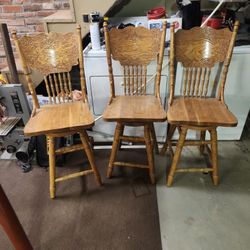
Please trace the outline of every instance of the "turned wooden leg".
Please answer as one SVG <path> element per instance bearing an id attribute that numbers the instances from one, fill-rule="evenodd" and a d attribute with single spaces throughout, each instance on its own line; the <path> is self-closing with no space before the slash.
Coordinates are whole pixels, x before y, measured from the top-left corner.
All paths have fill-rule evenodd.
<path id="1" fill-rule="evenodd" d="M 171 140 L 176 129 L 176 126 L 168 123 L 167 126 L 167 133 L 165 142 L 161 151 L 161 155 L 164 155 L 168 147 L 169 147 L 169 149 L 172 155 L 173 155 L 173 151 L 172 147 Z"/>
<path id="2" fill-rule="evenodd" d="M 219 181 L 218 170 L 218 158 L 217 141 L 217 133 L 216 128 L 215 128 L 210 131 L 211 137 L 211 150 L 212 166 L 213 168 L 212 177 L 214 185 L 218 185 Z"/>
<path id="3" fill-rule="evenodd" d="M 154 150 L 155 148 L 155 153 L 158 154 L 159 154 L 159 150 L 156 136 L 155 131 L 154 124 L 152 123 L 148 126 L 150 126 L 150 134 L 152 139 Z"/>
<path id="4" fill-rule="evenodd" d="M 187 132 L 187 128 L 183 127 L 180 130 L 180 134 L 179 139 L 177 144 L 176 149 L 172 162 L 169 174 L 167 180 L 167 186 L 171 186 L 172 185 L 174 176 L 177 166 L 181 153 L 182 149 L 184 145 L 185 140 Z"/>
<path id="5" fill-rule="evenodd" d="M 87 158 L 94 173 L 96 181 L 99 186 L 103 185 L 102 184 L 99 172 L 98 171 L 95 164 L 93 152 L 91 147 L 87 132 L 84 129 L 83 132 L 80 133 L 80 138 L 84 148 L 84 150 L 86 154 Z"/>
<path id="6" fill-rule="evenodd" d="M 119 137 L 124 126 L 121 123 L 117 123 L 114 136 L 114 140 L 112 146 L 111 154 L 108 167 L 107 174 L 107 178 L 110 178 L 112 174 L 113 166 L 114 161 L 118 150 L 119 145 L 119 141 L 120 141 Z"/>
<path id="7" fill-rule="evenodd" d="M 17 217 L 15 212 L 10 203 L 0 184 L 0 223 L 16 250 L 31 250 L 33 249 Z"/>
<path id="8" fill-rule="evenodd" d="M 124 125 L 121 126 L 121 127 L 119 136 L 123 136 L 124 132 Z M 121 150 L 122 140 L 119 140 L 119 144 L 118 149 Z"/>
<path id="9" fill-rule="evenodd" d="M 205 141 L 206 131 L 204 130 L 205 131 L 200 131 L 200 141 Z M 203 145 L 200 145 L 199 150 L 200 148 L 200 153 L 203 154 L 204 154 L 205 147 L 204 143 Z"/>
<path id="10" fill-rule="evenodd" d="M 55 152 L 54 137 L 50 136 L 47 137 L 48 142 L 49 158 L 49 167 L 50 185 L 50 198 L 54 199 L 55 197 Z"/>
<path id="11" fill-rule="evenodd" d="M 150 125 L 146 124 L 145 126 L 144 124 L 144 134 L 146 147 L 148 162 L 149 167 L 149 171 L 150 179 L 152 184 L 155 184 L 155 180 L 154 165 L 153 148 L 151 143 L 150 132 Z"/>

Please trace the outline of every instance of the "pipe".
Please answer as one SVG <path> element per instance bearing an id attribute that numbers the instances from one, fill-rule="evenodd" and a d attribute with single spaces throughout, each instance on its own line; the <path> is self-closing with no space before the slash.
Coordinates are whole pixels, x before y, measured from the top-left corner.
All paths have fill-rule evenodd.
<path id="1" fill-rule="evenodd" d="M 226 0 L 221 0 L 220 2 L 213 11 L 206 19 L 201 25 L 200 27 L 203 27 L 209 20 L 220 7 L 225 1 Z"/>

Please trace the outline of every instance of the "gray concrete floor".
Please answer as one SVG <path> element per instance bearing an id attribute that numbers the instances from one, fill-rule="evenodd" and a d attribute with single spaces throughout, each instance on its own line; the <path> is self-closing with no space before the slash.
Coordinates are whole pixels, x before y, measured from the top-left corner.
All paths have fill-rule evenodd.
<path id="1" fill-rule="evenodd" d="M 169 169 L 170 161 L 169 157 L 157 156 L 156 161 L 156 169 L 158 178 L 157 187 L 157 192 L 162 244 L 164 250 L 194 250 L 198 249 L 207 250 L 244 250 L 250 249 L 250 153 L 250 132 L 242 141 L 236 142 L 219 142 L 218 148 L 218 152 L 220 183 L 218 187 L 214 187 L 209 174 L 197 173 L 177 173 L 172 188 L 166 187 L 166 165 Z M 202 165 L 206 166 L 204 159 L 199 153 L 197 147 L 186 147 L 183 152 L 181 166 L 193 166 Z"/>

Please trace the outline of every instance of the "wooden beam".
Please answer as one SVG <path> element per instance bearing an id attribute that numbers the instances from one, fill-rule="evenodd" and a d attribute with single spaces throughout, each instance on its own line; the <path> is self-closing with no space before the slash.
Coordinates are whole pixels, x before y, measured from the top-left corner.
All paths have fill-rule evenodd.
<path id="1" fill-rule="evenodd" d="M 18 219 L 16 214 L 9 201 L 4 191 L 0 184 L 0 224 L 3 228 L 13 245 L 16 250 L 33 250 L 33 248 L 23 229 L 23 228 Z"/>
<path id="2" fill-rule="evenodd" d="M 19 80 L 16 66 L 13 52 L 9 35 L 8 29 L 6 23 L 0 23 L 0 33 L 2 40 L 7 60 L 8 66 L 10 73 L 11 79 L 11 83 L 20 83 Z"/>

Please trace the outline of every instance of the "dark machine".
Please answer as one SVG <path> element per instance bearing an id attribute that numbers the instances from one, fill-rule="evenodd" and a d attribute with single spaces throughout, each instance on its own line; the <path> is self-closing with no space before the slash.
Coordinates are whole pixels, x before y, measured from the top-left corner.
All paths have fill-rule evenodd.
<path id="1" fill-rule="evenodd" d="M 0 86 L 0 101 L 2 113 L 1 115 L 0 132 L 0 159 L 17 159 L 26 164 L 28 163 L 32 153 L 31 152 L 30 138 L 25 138 L 23 131 L 24 126 L 27 122 L 30 116 L 30 109 L 27 98 L 22 85 L 20 84 L 4 84 Z"/>

